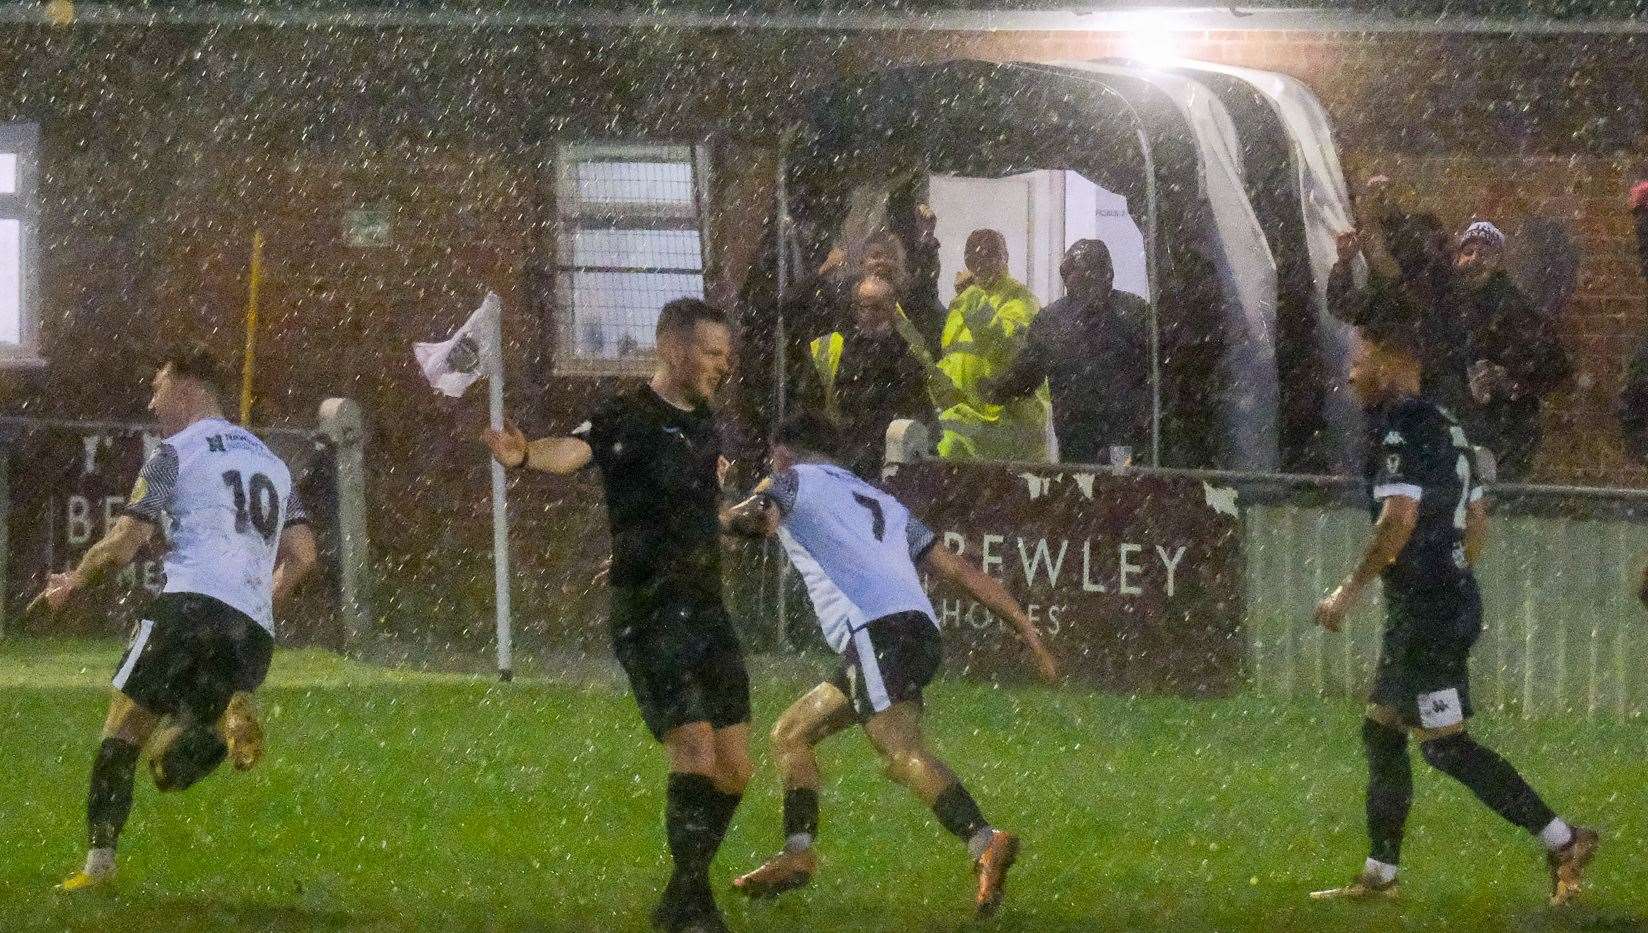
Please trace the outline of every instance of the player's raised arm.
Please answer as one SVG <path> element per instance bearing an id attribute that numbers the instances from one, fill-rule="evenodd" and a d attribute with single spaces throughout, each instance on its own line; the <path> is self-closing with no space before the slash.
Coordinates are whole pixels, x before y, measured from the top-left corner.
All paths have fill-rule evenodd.
<path id="1" fill-rule="evenodd" d="M 980 568 L 940 544 L 928 548 L 921 560 L 921 567 L 962 587 L 996 616 L 1009 621 L 1033 656 L 1040 676 L 1049 683 L 1057 682 L 1058 674 L 1056 661 L 1047 650 L 1029 617 L 1000 581 L 983 572 Z"/>
<path id="2" fill-rule="evenodd" d="M 506 421 L 503 430 L 487 430 L 483 435 L 483 439 L 495 459 L 508 469 L 526 468 L 561 475 L 569 475 L 577 472 L 590 464 L 593 454 L 590 444 L 577 436 L 549 437 L 528 441 L 515 423 Z"/>

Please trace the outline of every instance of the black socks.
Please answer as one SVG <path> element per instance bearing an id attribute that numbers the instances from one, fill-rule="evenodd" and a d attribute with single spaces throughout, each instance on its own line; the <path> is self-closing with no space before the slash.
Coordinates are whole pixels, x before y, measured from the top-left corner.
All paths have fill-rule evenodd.
<path id="1" fill-rule="evenodd" d="M 969 842 L 983 829 L 989 825 L 971 796 L 962 784 L 958 781 L 945 790 L 934 803 L 932 809 L 939 822 L 945 829 L 965 842 Z"/>
<path id="2" fill-rule="evenodd" d="M 1399 864 L 1400 850 L 1412 798 L 1412 771 L 1407 749 L 1406 732 L 1369 719 L 1364 719 L 1362 733 L 1369 771 L 1366 805 L 1367 828 L 1371 844 L 1370 858 L 1394 867 Z"/>
<path id="3" fill-rule="evenodd" d="M 716 789 L 710 778 L 704 775 L 672 772 L 668 778 L 665 819 L 669 847 L 675 863 L 675 875 L 684 882 L 696 883 L 701 879 L 707 884 L 709 866 L 723 839 L 741 799 L 740 795 L 727 794 Z"/>
<path id="4" fill-rule="evenodd" d="M 809 788 L 797 788 L 786 791 L 783 803 L 784 829 L 786 841 L 799 835 L 804 835 L 813 840 L 817 836 L 819 820 L 819 800 L 817 791 Z"/>
<path id="5" fill-rule="evenodd" d="M 105 738 L 101 743 L 92 767 L 87 804 L 89 847 L 93 849 L 114 848 L 131 810 L 134 775 L 140 747 L 121 739 Z"/>
<path id="6" fill-rule="evenodd" d="M 1429 763 L 1469 788 L 1480 800 L 1503 818 L 1533 834 L 1537 834 L 1555 818 L 1555 814 L 1512 766 L 1495 752 L 1475 742 L 1468 734 L 1461 733 L 1421 743 L 1421 751 Z"/>

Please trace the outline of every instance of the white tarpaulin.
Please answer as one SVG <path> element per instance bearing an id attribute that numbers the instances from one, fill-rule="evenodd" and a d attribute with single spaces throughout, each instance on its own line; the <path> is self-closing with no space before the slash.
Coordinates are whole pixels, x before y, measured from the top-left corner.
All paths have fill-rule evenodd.
<path id="1" fill-rule="evenodd" d="M 1258 70 L 1193 61 L 1180 61 L 1175 66 L 1225 74 L 1248 83 L 1268 100 L 1290 138 L 1314 283 L 1321 357 L 1330 380 L 1324 404 L 1324 419 L 1336 435 L 1335 449 L 1348 452 L 1359 442 L 1360 410 L 1347 391 L 1351 329 L 1327 313 L 1326 296 L 1327 280 L 1337 259 L 1336 236 L 1355 227 L 1353 208 L 1341 166 L 1329 116 L 1317 97 L 1301 82 L 1289 76 Z M 1356 282 L 1366 282 L 1366 263 L 1356 260 Z"/>
<path id="2" fill-rule="evenodd" d="M 1278 387 L 1274 348 L 1278 271 L 1263 230 L 1247 197 L 1239 136 L 1224 106 L 1209 89 L 1189 78 L 1146 68 L 1075 61 L 1056 62 L 1060 67 L 1101 75 L 1120 75 L 1146 81 L 1168 95 L 1194 133 L 1212 228 L 1206 232 L 1209 255 L 1225 285 L 1227 332 L 1226 368 L 1234 404 L 1225 411 L 1226 467 L 1267 472 L 1276 469 L 1279 461 L 1277 421 Z"/>

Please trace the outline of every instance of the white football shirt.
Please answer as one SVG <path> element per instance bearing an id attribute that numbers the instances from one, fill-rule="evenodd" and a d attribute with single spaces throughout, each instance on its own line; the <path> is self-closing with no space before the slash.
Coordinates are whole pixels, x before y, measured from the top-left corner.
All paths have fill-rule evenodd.
<path id="1" fill-rule="evenodd" d="M 915 563 L 936 543 L 935 535 L 891 495 L 834 464 L 808 463 L 774 474 L 769 497 L 783 515 L 778 535 L 791 561 L 805 581 L 826 640 L 835 651 L 843 653 L 854 632 L 883 617 L 906 612 L 920 612 L 937 626 L 931 601 L 923 587 Z"/>
<path id="2" fill-rule="evenodd" d="M 154 523 L 164 531 L 168 546 L 164 559 L 165 593 L 199 593 L 219 600 L 244 613 L 273 635 L 273 574 L 280 537 L 287 526 L 308 520 L 294 492 L 288 467 L 255 435 L 219 417 L 200 420 L 162 442 L 144 465 L 123 513 Z"/>

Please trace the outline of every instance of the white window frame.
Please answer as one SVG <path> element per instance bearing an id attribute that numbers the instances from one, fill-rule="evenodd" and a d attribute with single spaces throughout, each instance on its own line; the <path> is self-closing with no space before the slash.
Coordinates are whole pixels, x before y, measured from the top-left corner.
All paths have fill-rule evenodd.
<path id="1" fill-rule="evenodd" d="M 651 209 L 638 203 L 633 209 L 613 207 L 602 219 L 617 217 L 619 221 L 632 220 L 639 229 L 695 229 L 699 238 L 699 270 L 690 270 L 707 277 L 710 232 L 707 204 L 709 170 L 708 147 L 697 144 L 615 140 L 593 141 L 558 141 L 552 154 L 554 189 L 554 308 L 554 368 L 557 374 L 605 376 L 610 375 L 643 375 L 651 372 L 657 356 L 650 348 L 617 359 L 580 354 L 575 327 L 577 319 L 572 273 L 576 270 L 566 245 L 577 228 L 567 209 L 569 194 L 577 191 L 574 173 L 579 162 L 608 158 L 630 161 L 679 161 L 684 149 L 692 173 L 693 201 L 690 219 L 685 212 Z"/>
<path id="2" fill-rule="evenodd" d="M 35 123 L 0 123 L 0 152 L 14 153 L 17 158 L 15 192 L 0 194 L 0 219 L 19 221 L 21 262 L 19 290 L 20 342 L 0 341 L 0 368 L 23 368 L 44 366 L 45 361 L 41 355 L 39 337 L 39 220 L 40 206 L 38 154 L 39 150 L 39 125 Z"/>

